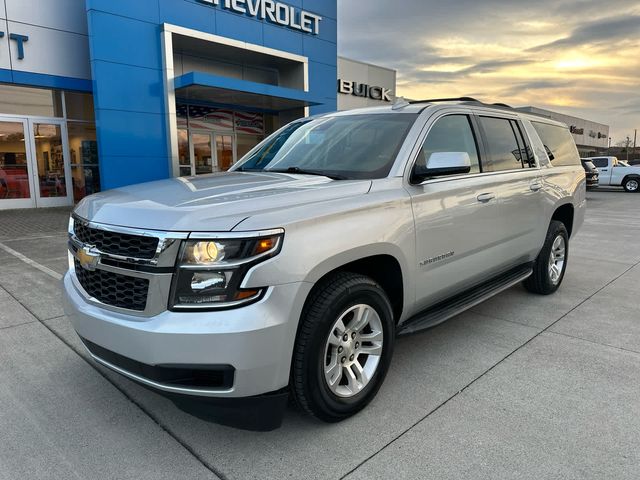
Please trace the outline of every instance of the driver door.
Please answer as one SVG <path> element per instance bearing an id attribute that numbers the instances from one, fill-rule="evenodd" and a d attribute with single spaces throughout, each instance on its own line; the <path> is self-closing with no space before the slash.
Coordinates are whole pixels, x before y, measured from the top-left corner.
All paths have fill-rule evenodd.
<path id="1" fill-rule="evenodd" d="M 499 176 L 481 173 L 481 150 L 474 120 L 467 114 L 449 114 L 437 118 L 429 130 L 415 162 L 427 163 L 432 152 L 467 152 L 471 161 L 471 170 L 468 174 L 434 177 L 408 187 L 412 202 L 415 224 L 417 264 L 416 281 L 416 299 L 418 308 L 425 308 L 486 279 L 496 264 L 497 246 L 500 242 L 499 237 L 504 234 L 505 225 L 499 214 Z"/>

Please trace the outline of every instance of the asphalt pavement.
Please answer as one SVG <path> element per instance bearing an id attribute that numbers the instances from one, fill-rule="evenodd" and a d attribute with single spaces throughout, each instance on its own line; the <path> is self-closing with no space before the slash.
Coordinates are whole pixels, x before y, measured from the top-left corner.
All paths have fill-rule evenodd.
<path id="1" fill-rule="evenodd" d="M 289 406 L 281 429 L 270 432 L 250 432 L 203 421 L 177 409 L 170 401 L 95 364 L 87 355 L 62 311 L 59 279 L 66 269 L 66 230 L 68 209 L 0 211 L 0 479 L 284 479 L 373 479 L 404 478 L 427 479 L 637 479 L 640 466 L 640 195 L 614 191 L 589 192 L 586 225 L 571 241 L 568 271 L 560 291 L 548 297 L 535 296 L 517 286 L 430 331 L 399 339 L 388 378 L 374 401 L 360 414 L 339 424 L 327 425 L 306 417 Z"/>

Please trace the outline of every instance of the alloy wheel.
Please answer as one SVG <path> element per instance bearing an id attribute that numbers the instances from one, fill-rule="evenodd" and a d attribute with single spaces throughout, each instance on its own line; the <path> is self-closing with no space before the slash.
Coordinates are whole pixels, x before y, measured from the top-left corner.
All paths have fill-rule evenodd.
<path id="1" fill-rule="evenodd" d="M 556 286 L 559 282 L 563 271 L 566 254 L 566 243 L 565 239 L 562 235 L 558 235 L 553 242 L 549 259 L 549 266 L 548 268 L 550 281 Z"/>
<path id="2" fill-rule="evenodd" d="M 384 338 L 381 318 L 374 308 L 365 304 L 359 304 L 351 307 L 341 314 L 332 327 L 330 331 L 326 342 L 323 369 L 326 383 L 332 393 L 339 397 L 346 398 L 353 397 L 364 389 L 375 374 L 380 362 Z"/>

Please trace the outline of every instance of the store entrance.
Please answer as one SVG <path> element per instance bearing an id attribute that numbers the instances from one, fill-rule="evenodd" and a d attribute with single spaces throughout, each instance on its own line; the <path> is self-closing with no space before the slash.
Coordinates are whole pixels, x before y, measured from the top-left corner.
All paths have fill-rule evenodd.
<path id="1" fill-rule="evenodd" d="M 207 131 L 190 131 L 191 161 L 191 175 L 198 175 L 219 172 L 228 170 L 233 164 L 235 160 L 234 154 L 235 150 L 235 136 L 232 134 L 225 134 Z"/>
<path id="2" fill-rule="evenodd" d="M 0 209 L 65 206 L 72 204 L 71 176 L 68 151 L 66 126 L 64 120 L 35 117 L 24 118 L 9 116 L 0 116 Z"/>

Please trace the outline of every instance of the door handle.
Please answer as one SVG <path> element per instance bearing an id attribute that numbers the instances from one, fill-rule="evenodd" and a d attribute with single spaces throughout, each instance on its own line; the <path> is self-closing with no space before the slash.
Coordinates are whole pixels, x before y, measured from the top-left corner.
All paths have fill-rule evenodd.
<path id="1" fill-rule="evenodd" d="M 602 169 L 603 172 L 607 172 L 609 170 L 607 169 Z"/>
<path id="2" fill-rule="evenodd" d="M 496 198 L 495 194 L 493 193 L 484 193 L 477 196 L 477 201 L 482 203 L 486 203 Z"/>
<path id="3" fill-rule="evenodd" d="M 539 182 L 535 182 L 530 184 L 530 190 L 536 192 L 542 189 L 543 185 Z"/>

